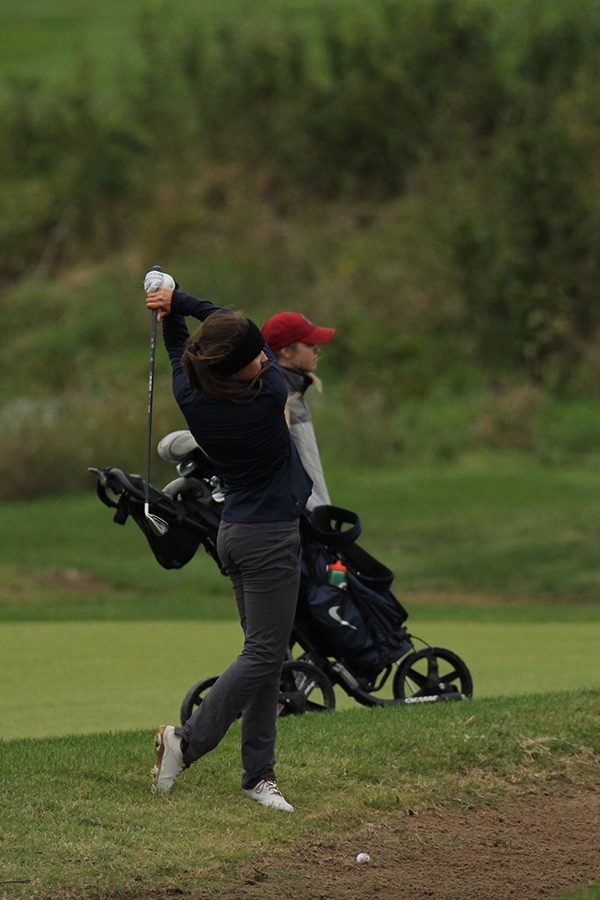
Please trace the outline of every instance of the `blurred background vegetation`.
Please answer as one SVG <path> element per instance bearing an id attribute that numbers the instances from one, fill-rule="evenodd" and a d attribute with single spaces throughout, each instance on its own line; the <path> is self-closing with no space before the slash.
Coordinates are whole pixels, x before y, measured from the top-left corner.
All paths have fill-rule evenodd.
<path id="1" fill-rule="evenodd" d="M 91 485 L 87 465 L 115 465 L 134 471 L 142 466 L 145 423 L 148 320 L 141 285 L 144 270 L 158 261 L 189 291 L 244 310 L 259 322 L 278 309 L 293 308 L 339 330 L 319 365 L 326 393 L 312 402 L 326 466 L 406 464 L 449 461 L 481 453 L 526 454 L 549 465 L 597 466 L 600 446 L 600 6 L 590 0 L 369 0 L 209 0 L 159 4 L 44 0 L 8 0 L 0 13 L 5 50 L 0 70 L 0 256 L 2 323 L 0 365 L 0 498 L 15 498 Z M 160 358 L 156 399 L 156 435 L 184 425 L 170 396 L 167 367 Z"/>

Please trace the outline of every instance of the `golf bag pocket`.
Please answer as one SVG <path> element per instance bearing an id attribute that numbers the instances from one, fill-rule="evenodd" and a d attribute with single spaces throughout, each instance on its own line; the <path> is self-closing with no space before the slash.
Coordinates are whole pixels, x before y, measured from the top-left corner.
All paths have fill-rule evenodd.
<path id="1" fill-rule="evenodd" d="M 186 524 L 178 522 L 175 516 L 169 523 L 169 529 L 165 535 L 157 536 L 149 526 L 142 507 L 137 504 L 129 504 L 128 512 L 143 533 L 157 561 L 164 569 L 180 569 L 189 562 L 195 554 L 201 542 L 201 537 L 190 530 Z M 160 512 L 164 514 L 164 509 Z"/>
<path id="2" fill-rule="evenodd" d="M 319 645 L 327 648 L 327 655 L 346 660 L 351 660 L 353 665 L 361 669 L 377 668 L 379 655 L 376 645 L 350 592 L 328 584 L 306 583 L 303 599 L 303 613 L 309 618 L 312 628 L 312 632 L 317 638 Z"/>
<path id="3" fill-rule="evenodd" d="M 149 485 L 148 490 L 151 507 L 170 525 L 165 535 L 156 535 L 149 526 L 144 510 L 146 494 L 144 481 L 138 475 L 127 475 L 118 468 L 110 467 L 102 470 L 93 468 L 89 470 L 96 474 L 98 496 L 105 505 L 115 510 L 114 522 L 123 526 L 129 517 L 133 519 L 144 535 L 158 563 L 166 569 L 179 569 L 191 560 L 201 543 L 207 544 L 207 539 L 200 530 L 190 528 L 186 516 L 186 510 L 183 502 L 166 495 Z"/>
<path id="4" fill-rule="evenodd" d="M 383 667 L 399 659 L 411 646 L 404 624 L 407 618 L 407 612 L 390 590 L 378 590 L 348 572 L 348 589 L 369 633 L 377 652 L 378 666 Z"/>
<path id="5" fill-rule="evenodd" d="M 355 575 L 362 583 L 376 591 L 386 591 L 391 587 L 394 577 L 393 572 L 359 545 L 355 543 L 344 548 L 341 552 L 341 557 L 351 573 Z"/>

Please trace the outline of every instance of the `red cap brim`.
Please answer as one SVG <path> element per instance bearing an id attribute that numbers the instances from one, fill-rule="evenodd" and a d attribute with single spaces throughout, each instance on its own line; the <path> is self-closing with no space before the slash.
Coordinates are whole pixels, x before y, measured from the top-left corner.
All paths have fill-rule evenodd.
<path id="1" fill-rule="evenodd" d="M 332 340 L 336 332 L 336 328 L 313 326 L 309 334 L 302 338 L 303 341 L 307 343 L 321 344 L 325 344 Z"/>

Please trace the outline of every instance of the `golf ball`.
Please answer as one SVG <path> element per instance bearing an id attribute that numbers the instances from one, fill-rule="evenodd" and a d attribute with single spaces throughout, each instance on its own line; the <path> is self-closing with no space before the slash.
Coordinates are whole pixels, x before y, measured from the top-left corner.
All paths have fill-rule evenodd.
<path id="1" fill-rule="evenodd" d="M 370 856 L 368 853 L 362 852 L 356 856 L 356 863 L 361 864 L 366 864 L 370 862 Z"/>

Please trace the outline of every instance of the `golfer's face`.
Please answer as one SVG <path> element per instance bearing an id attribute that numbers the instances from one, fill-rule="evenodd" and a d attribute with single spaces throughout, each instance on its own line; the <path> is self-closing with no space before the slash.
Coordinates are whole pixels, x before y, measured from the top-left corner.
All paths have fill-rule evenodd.
<path id="1" fill-rule="evenodd" d="M 240 371 L 234 374 L 233 379 L 241 381 L 252 381 L 255 377 L 259 375 L 262 370 L 263 366 L 267 361 L 267 355 L 262 351 L 253 361 Z"/>
<path id="2" fill-rule="evenodd" d="M 292 368 L 298 371 L 309 373 L 315 371 L 321 348 L 319 344 L 311 344 L 302 342 L 298 342 L 288 348 L 289 355 L 285 363 L 287 367 Z"/>

